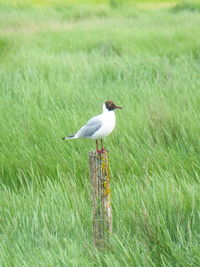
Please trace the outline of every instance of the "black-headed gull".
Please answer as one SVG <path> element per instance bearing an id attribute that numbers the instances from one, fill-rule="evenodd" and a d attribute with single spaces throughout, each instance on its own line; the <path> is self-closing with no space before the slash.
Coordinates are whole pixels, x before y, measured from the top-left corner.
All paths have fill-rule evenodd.
<path id="1" fill-rule="evenodd" d="M 108 136 L 113 130 L 115 126 L 116 122 L 116 120 L 114 110 L 118 108 L 118 109 L 122 109 L 122 107 L 115 105 L 114 102 L 110 101 L 106 101 L 103 105 L 103 113 L 90 119 L 83 127 L 74 134 L 71 135 L 67 137 L 64 137 L 63 140 L 73 139 L 82 138 L 96 139 L 96 151 L 99 152 L 105 151 L 104 146 L 103 148 L 103 143 L 102 139 Z M 98 150 L 98 139 L 102 140 L 101 141 L 101 151 Z"/>

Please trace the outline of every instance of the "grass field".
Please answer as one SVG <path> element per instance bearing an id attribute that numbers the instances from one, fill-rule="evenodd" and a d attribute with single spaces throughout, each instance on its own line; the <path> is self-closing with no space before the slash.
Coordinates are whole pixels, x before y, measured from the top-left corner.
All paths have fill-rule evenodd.
<path id="1" fill-rule="evenodd" d="M 149 8 L 134 5 L 114 7 L 105 3 L 96 5 L 86 4 L 66 6 L 59 1 L 54 5 L 11 5 L 11 1 L 0 1 L 0 126 L 1 130 L 0 149 L 0 266 L 110 266 L 164 266 L 168 267 L 175 266 L 200 266 L 199 240 L 200 234 L 199 205 L 200 153 L 199 125 L 200 113 L 200 8 L 197 2 L 185 2 L 163 8 L 154 4 Z M 106 147 L 110 152 L 110 160 L 112 176 L 112 197 L 114 224 L 114 230 L 109 249 L 97 251 L 92 245 L 91 205 L 88 160 L 88 152 L 96 148 L 92 140 L 74 140 L 64 143 L 61 138 L 76 131 L 92 116 L 101 112 L 102 104 L 105 100 L 112 100 L 125 108 L 116 112 L 117 124 L 115 131 L 105 141 Z"/>

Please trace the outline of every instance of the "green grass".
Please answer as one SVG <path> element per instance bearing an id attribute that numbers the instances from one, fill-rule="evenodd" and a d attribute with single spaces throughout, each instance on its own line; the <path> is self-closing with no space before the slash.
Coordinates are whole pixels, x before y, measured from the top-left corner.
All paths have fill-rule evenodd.
<path id="1" fill-rule="evenodd" d="M 170 2 L 174 3 L 182 1 L 185 1 L 183 0 L 150 0 L 152 1 L 146 0 L 0 0 L 0 3 L 5 3 L 7 4 L 16 6 L 17 5 L 21 6 L 24 5 L 56 5 L 58 4 L 64 6 L 62 5 L 75 4 L 95 4 L 93 5 L 100 4 L 107 4 L 112 6 L 112 3 L 120 4 L 124 4 L 147 3 L 170 3 Z M 199 1 L 197 0 L 191 0 L 194 1 Z"/>
<path id="2" fill-rule="evenodd" d="M 1 127 L 0 152 L 0 266 L 142 266 L 199 266 L 199 236 L 200 232 L 199 209 L 200 202 L 199 193 L 200 168 L 199 163 L 200 143 L 199 139 L 200 99 L 200 30 L 200 14 L 186 8 L 173 13 L 171 9 L 138 9 L 134 7 L 113 9 L 107 5 L 81 5 L 66 7 L 57 6 L 25 7 L 17 8 L 6 5 L 0 5 L 0 123 Z M 99 251 L 93 248 L 92 238 L 90 186 L 88 164 L 88 152 L 95 148 L 94 140 L 73 140 L 65 143 L 60 138 L 75 131 L 93 115 L 101 112 L 102 102 L 110 99 L 125 108 L 116 112 L 117 120 L 116 129 L 104 143 L 109 151 L 112 176 L 112 195 L 114 231 L 109 248 Z"/>
<path id="3" fill-rule="evenodd" d="M 176 4 L 172 10 L 175 12 L 187 11 L 194 12 L 200 12 L 200 4 L 199 0 L 193 0 L 191 1 L 185 0 L 182 1 Z"/>

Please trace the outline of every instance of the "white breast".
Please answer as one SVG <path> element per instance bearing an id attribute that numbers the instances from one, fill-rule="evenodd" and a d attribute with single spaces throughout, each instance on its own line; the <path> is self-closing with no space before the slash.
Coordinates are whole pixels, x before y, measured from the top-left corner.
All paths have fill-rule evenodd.
<path id="1" fill-rule="evenodd" d="M 96 132 L 91 137 L 91 138 L 96 139 L 103 138 L 109 135 L 113 130 L 115 126 L 116 120 L 114 111 L 108 111 L 110 112 L 106 112 L 101 115 L 102 117 L 102 127 Z"/>

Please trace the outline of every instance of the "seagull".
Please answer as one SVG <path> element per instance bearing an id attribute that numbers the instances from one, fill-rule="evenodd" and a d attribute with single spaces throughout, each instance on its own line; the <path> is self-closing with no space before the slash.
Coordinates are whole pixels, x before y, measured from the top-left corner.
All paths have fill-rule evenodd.
<path id="1" fill-rule="evenodd" d="M 106 137 L 111 134 L 111 133 L 114 129 L 116 122 L 115 114 L 114 110 L 117 109 L 122 109 L 122 107 L 118 106 L 112 101 L 106 101 L 103 105 L 103 110 L 102 114 L 99 115 L 91 118 L 86 124 L 75 133 L 63 138 L 63 140 L 75 139 L 82 138 L 95 139 L 96 141 L 96 151 L 97 153 L 101 153 L 104 151 L 106 151 L 104 147 L 103 146 L 103 141 L 102 139 Z M 98 139 L 102 140 L 101 141 L 101 150 L 98 150 Z"/>

